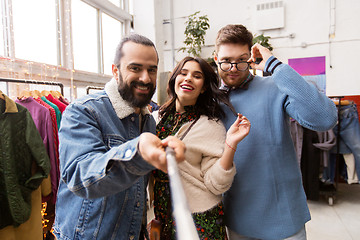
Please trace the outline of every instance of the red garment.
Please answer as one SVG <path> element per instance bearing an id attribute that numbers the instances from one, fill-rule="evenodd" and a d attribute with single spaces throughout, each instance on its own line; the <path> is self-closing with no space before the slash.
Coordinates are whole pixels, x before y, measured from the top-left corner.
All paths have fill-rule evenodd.
<path id="1" fill-rule="evenodd" d="M 61 96 L 58 98 L 59 100 L 60 101 L 66 105 L 67 105 L 71 104 L 63 97 Z"/>
<path id="2" fill-rule="evenodd" d="M 47 96 L 45 96 L 47 100 L 48 100 L 56 105 L 59 109 L 62 114 L 63 112 L 67 106 L 68 105 L 66 105 L 57 99 L 55 98 L 50 94 Z"/>

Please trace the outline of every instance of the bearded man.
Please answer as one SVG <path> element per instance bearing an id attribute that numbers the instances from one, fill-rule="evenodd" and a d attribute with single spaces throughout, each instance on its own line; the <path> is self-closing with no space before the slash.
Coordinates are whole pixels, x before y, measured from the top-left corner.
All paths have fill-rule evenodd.
<path id="1" fill-rule="evenodd" d="M 146 190 L 148 173 L 157 168 L 165 172 L 167 168 L 164 147 L 169 146 L 174 148 L 178 162 L 184 159 L 185 145 L 173 136 L 162 141 L 154 135 L 155 131 L 155 121 L 149 113 L 147 106 L 150 102 L 156 87 L 158 56 L 156 49 L 152 41 L 145 37 L 137 34 L 133 34 L 123 39 L 117 48 L 115 59 L 112 67 L 113 77 L 106 85 L 104 91 L 89 95 L 77 100 L 68 106 L 63 114 L 61 128 L 59 132 L 60 150 L 60 183 L 57 197 L 55 221 L 53 231 L 57 239 L 143 239 L 146 234 L 146 229 L 144 225 L 146 217 Z"/>

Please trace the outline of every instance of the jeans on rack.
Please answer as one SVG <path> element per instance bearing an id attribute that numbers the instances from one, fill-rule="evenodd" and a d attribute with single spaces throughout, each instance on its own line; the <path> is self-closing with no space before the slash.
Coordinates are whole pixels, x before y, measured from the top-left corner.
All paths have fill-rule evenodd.
<path id="1" fill-rule="evenodd" d="M 336 167 L 337 155 L 333 153 L 330 153 L 329 155 L 329 159 L 328 166 L 324 168 L 323 172 L 322 181 L 334 184 L 335 182 L 335 175 Z M 345 179 L 349 178 L 347 176 L 346 166 L 338 165 L 339 168 L 343 170 L 338 174 L 341 176 Z M 341 162 L 337 163 L 340 164 L 340 163 Z"/>
<path id="2" fill-rule="evenodd" d="M 340 106 L 339 112 L 340 130 L 338 134 L 338 125 L 335 126 L 333 130 L 336 135 L 340 134 L 339 148 L 339 153 L 344 154 L 353 153 L 355 161 L 355 165 L 356 171 L 358 176 L 360 176 L 360 126 L 357 108 L 356 104 L 352 104 L 348 105 Z M 337 145 L 331 150 L 332 154 L 337 152 Z"/>

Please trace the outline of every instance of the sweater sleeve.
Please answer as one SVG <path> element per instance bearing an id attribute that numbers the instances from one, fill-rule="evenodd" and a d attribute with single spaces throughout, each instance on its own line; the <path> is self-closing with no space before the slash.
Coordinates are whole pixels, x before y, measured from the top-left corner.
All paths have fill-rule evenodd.
<path id="1" fill-rule="evenodd" d="M 193 181 L 196 182 L 197 172 L 195 171 L 199 170 L 199 176 L 198 176 L 206 189 L 216 195 L 220 195 L 229 189 L 232 183 L 236 171 L 235 164 L 229 171 L 222 168 L 219 162 L 224 150 L 224 143 L 226 134 L 226 130 L 221 121 L 208 120 L 207 118 L 201 118 L 197 124 L 198 126 L 193 128 L 184 139 L 187 148 L 186 157 L 186 161 L 190 163 L 192 169 L 189 169 L 189 164 L 187 171 L 193 171 L 186 175 L 190 175 L 194 178 Z"/>
<path id="2" fill-rule="evenodd" d="M 228 170 L 223 169 L 220 164 L 217 160 L 214 165 L 207 171 L 204 177 L 204 182 L 206 186 L 213 194 L 218 195 L 219 195 L 225 192 L 230 188 L 233 181 L 234 175 L 235 177 L 236 171 L 235 165 L 234 163 L 232 168 Z"/>
<path id="3" fill-rule="evenodd" d="M 337 112 L 335 104 L 324 94 L 319 91 L 316 86 L 307 82 L 306 80 L 287 64 L 282 64 L 279 60 L 272 56 L 266 61 L 265 71 L 273 73 L 272 77 L 281 92 L 286 96 L 285 99 L 284 108 L 288 115 L 295 119 L 302 126 L 315 131 L 326 131 L 334 127 L 337 121 Z"/>

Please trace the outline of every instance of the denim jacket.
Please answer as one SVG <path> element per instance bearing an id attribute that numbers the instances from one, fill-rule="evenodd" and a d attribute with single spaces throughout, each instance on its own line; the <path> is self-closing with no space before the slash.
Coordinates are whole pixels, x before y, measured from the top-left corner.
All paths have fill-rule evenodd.
<path id="1" fill-rule="evenodd" d="M 65 239 L 69 240 L 80 239 L 138 239 L 140 231 L 145 205 L 146 196 L 145 191 L 147 183 L 147 174 L 155 168 L 143 160 L 137 150 L 137 146 L 140 134 L 139 123 L 140 119 L 138 115 L 134 113 L 134 109 L 125 102 L 118 93 L 116 81 L 113 79 L 105 85 L 105 90 L 85 97 L 69 105 L 64 112 L 59 133 L 60 147 L 60 171 L 61 175 L 56 206 L 56 215 L 53 229 L 57 239 Z M 155 132 L 155 120 L 142 108 L 143 118 L 143 132 Z"/>

